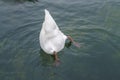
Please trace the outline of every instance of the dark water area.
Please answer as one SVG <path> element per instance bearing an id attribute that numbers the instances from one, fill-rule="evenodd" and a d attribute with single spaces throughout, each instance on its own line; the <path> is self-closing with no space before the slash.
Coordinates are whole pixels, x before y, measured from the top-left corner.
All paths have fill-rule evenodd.
<path id="1" fill-rule="evenodd" d="M 1 0 L 0 3 L 0 80 L 120 80 L 120 0 L 63 0 L 41 0 L 35 1 L 37 0 Z M 52 56 L 47 54 L 42 51 L 39 45 L 39 34 L 44 18 L 44 9 L 48 9 L 60 28 L 62 32 L 63 32 L 67 35 L 71 35 L 75 40 L 81 44 L 81 48 L 77 48 L 72 45 L 68 48 L 66 47 L 58 54 L 61 61 L 61 64 L 57 67 L 53 66 L 54 61 Z"/>
<path id="2" fill-rule="evenodd" d="M 2 0 L 3 2 L 8 3 L 17 3 L 30 2 L 38 2 L 38 0 Z"/>

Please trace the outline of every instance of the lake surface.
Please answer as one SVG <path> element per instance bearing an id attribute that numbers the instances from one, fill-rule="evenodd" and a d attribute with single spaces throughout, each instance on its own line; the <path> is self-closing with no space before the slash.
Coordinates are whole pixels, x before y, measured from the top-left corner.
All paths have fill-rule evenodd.
<path id="1" fill-rule="evenodd" d="M 1 0 L 0 3 L 0 80 L 120 80 L 120 0 L 38 0 L 38 2 L 31 2 L 32 0 L 27 1 L 23 0 Z M 39 34 L 44 18 L 44 9 L 48 9 L 53 17 L 60 28 L 62 32 L 63 32 L 67 35 L 71 35 L 75 40 L 80 43 L 81 47 L 77 48 L 72 45 L 68 48 L 66 47 L 59 53 L 59 57 L 62 63 L 57 67 L 53 66 L 54 61 L 52 56 L 48 55 L 42 51 L 39 45 Z"/>

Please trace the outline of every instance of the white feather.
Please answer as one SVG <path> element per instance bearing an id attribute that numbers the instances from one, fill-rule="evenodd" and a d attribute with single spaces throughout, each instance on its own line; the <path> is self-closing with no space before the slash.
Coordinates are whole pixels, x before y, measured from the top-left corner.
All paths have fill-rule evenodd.
<path id="1" fill-rule="evenodd" d="M 53 54 L 54 51 L 57 52 L 61 51 L 64 47 L 65 43 L 65 41 L 67 38 L 67 36 L 62 33 L 54 20 L 50 14 L 48 10 L 45 9 L 45 19 L 43 23 L 42 28 L 40 32 L 39 39 L 41 48 L 47 53 L 49 54 Z"/>

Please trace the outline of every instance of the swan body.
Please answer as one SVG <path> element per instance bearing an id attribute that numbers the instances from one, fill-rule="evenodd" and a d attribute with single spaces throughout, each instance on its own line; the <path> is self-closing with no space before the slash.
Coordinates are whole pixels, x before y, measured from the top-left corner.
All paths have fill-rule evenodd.
<path id="1" fill-rule="evenodd" d="M 45 9 L 45 18 L 43 23 L 42 26 L 39 37 L 40 45 L 44 52 L 46 52 L 48 54 L 53 54 L 55 50 L 56 53 L 57 52 L 61 51 L 64 47 L 66 39 L 67 39 L 67 36 L 62 33 L 54 20 L 50 14 L 48 10 Z"/>

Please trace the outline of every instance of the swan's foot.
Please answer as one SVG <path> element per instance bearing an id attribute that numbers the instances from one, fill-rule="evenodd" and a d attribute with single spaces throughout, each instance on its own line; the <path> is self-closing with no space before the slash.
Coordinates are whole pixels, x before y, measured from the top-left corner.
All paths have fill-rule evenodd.
<path id="1" fill-rule="evenodd" d="M 54 66 L 59 66 L 60 64 L 60 59 L 58 57 L 57 52 L 54 51 L 54 57 L 55 59 Z"/>
<path id="2" fill-rule="evenodd" d="M 73 45 L 74 45 L 79 48 L 80 48 L 80 46 L 78 42 L 75 42 L 71 36 L 67 36 L 71 43 L 72 41 Z"/>

